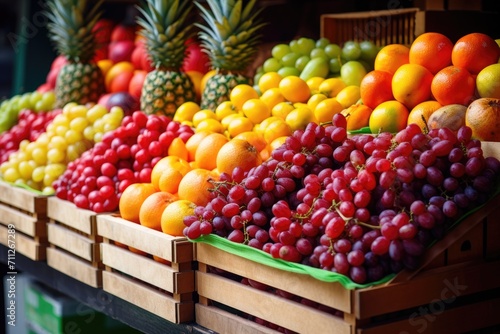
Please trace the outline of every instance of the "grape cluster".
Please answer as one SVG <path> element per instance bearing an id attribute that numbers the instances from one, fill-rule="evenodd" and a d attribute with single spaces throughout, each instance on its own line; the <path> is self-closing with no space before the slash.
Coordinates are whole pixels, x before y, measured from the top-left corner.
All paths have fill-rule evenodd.
<path id="1" fill-rule="evenodd" d="M 19 112 L 17 123 L 8 130 L 4 132 L 0 135 L 0 164 L 8 160 L 9 155 L 19 149 L 20 143 L 24 140 L 35 141 L 41 133 L 45 132 L 47 126 L 54 118 L 56 116 L 62 112 L 59 108 L 48 112 L 35 112 L 29 109 L 25 109 Z"/>
<path id="2" fill-rule="evenodd" d="M 141 111 L 136 111 L 131 115 L 124 116 L 120 125 L 114 130 L 106 133 L 102 136 L 102 141 L 83 153 L 80 158 L 68 164 L 66 171 L 53 184 L 56 197 L 73 202 L 79 208 L 92 210 L 96 212 L 112 212 L 118 209 L 119 199 L 124 190 L 132 183 L 146 183 L 151 181 L 151 171 L 155 164 L 162 158 L 166 156 L 171 143 L 177 137 L 186 142 L 194 132 L 192 128 L 174 121 L 165 116 L 155 115 L 147 115 Z"/>
<path id="3" fill-rule="evenodd" d="M 348 137 L 345 117 L 335 114 L 330 125 L 321 126 L 311 122 L 304 130 L 297 130 L 278 148 L 273 151 L 270 159 L 246 174 L 237 169 L 214 183 L 213 198 L 207 206 L 197 208 L 194 215 L 186 217 L 184 234 L 191 239 L 211 233 L 266 251 L 274 257 L 316 267 L 346 275 L 357 283 L 373 282 L 404 268 L 416 268 L 420 257 L 432 241 L 441 238 L 453 223 L 466 212 L 486 202 L 497 188 L 500 163 L 496 158 L 483 156 L 480 141 L 471 138 L 471 129 L 464 126 L 456 133 L 446 128 L 432 130 L 425 134 L 414 123 L 395 134 L 383 132 L 376 135 L 358 134 Z"/>

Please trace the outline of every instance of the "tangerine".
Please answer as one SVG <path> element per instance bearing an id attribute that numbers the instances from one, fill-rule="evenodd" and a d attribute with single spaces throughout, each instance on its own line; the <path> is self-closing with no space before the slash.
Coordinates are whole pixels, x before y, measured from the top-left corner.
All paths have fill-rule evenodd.
<path id="1" fill-rule="evenodd" d="M 365 105 L 373 109 L 381 103 L 390 100 L 395 100 L 392 91 L 392 80 L 393 76 L 390 72 L 378 70 L 373 70 L 365 75 L 360 84 L 360 97 Z"/>
<path id="2" fill-rule="evenodd" d="M 168 148 L 168 152 L 167 150 L 169 156 L 176 156 L 184 160 L 188 160 L 188 152 L 185 144 L 183 140 L 179 137 L 175 137 L 172 141 Z"/>
<path id="3" fill-rule="evenodd" d="M 428 32 L 420 35 L 414 40 L 410 47 L 409 58 L 409 63 L 422 65 L 426 68 L 433 74 L 435 74 L 442 69 L 450 65 L 451 65 L 451 57 L 453 46 L 453 42 L 446 36 L 440 33 L 434 32 Z"/>
<path id="4" fill-rule="evenodd" d="M 337 100 L 334 96 L 333 98 L 327 98 L 323 100 L 317 104 L 313 111 L 317 122 L 322 123 L 331 122 L 334 115 L 341 112 L 345 108 Z"/>
<path id="5" fill-rule="evenodd" d="M 161 217 L 164 210 L 169 204 L 177 200 L 178 197 L 168 192 L 159 191 L 152 194 L 146 198 L 142 204 L 139 212 L 139 216 L 140 224 L 146 227 L 156 230 L 161 231 Z"/>
<path id="6" fill-rule="evenodd" d="M 462 37 L 454 44 L 451 57 L 453 65 L 467 69 L 472 74 L 478 74 L 481 70 L 487 66 L 498 62 L 500 55 L 500 46 L 496 43 L 494 39 L 483 33 L 471 33 Z"/>
<path id="7" fill-rule="evenodd" d="M 157 190 L 162 191 L 168 192 L 173 194 L 177 193 L 179 184 L 181 180 L 186 173 L 192 169 L 187 161 L 176 156 L 167 156 L 158 161 L 156 165 L 153 168 L 151 174 L 151 182 Z"/>
<path id="8" fill-rule="evenodd" d="M 207 130 L 203 130 L 205 131 L 200 131 L 195 133 L 186 141 L 185 145 L 186 149 L 188 152 L 188 157 L 187 161 L 190 162 L 195 160 L 195 156 L 196 150 L 201 140 L 207 136 L 213 132 L 211 132 Z"/>
<path id="9" fill-rule="evenodd" d="M 222 146 L 230 140 L 226 136 L 220 133 L 212 133 L 207 136 L 201 140 L 196 150 L 195 157 L 196 166 L 203 169 L 212 170 L 217 167 L 216 162 L 216 158 L 218 153 Z"/>
<path id="10" fill-rule="evenodd" d="M 178 193 L 179 200 L 180 199 L 188 200 L 200 206 L 206 206 L 211 199 L 211 190 L 214 188 L 213 181 L 217 181 L 219 177 L 217 173 L 213 171 L 200 168 L 195 168 L 190 171 L 184 176 L 179 184 Z"/>
<path id="11" fill-rule="evenodd" d="M 392 80 L 392 92 L 395 99 L 396 100 L 402 103 L 409 109 L 411 109 L 418 104 L 431 98 L 431 84 L 433 77 L 432 73 L 427 69 L 421 65 L 415 64 L 403 64 L 394 74 Z"/>
<path id="12" fill-rule="evenodd" d="M 310 88 L 304 80 L 297 76 L 291 76 L 285 77 L 280 81 L 279 86 L 280 91 L 287 101 L 289 101 L 293 103 L 300 102 L 306 103 L 309 98 L 311 94 Z"/>
<path id="13" fill-rule="evenodd" d="M 248 132 L 243 132 L 239 134 L 234 137 L 236 139 L 240 139 L 248 141 L 251 144 L 256 148 L 259 152 L 266 148 L 267 144 L 263 136 L 264 135 L 254 131 L 246 131 Z"/>
<path id="14" fill-rule="evenodd" d="M 262 94 L 268 90 L 269 89 L 274 88 L 278 88 L 279 86 L 279 82 L 281 81 L 282 77 L 281 75 L 276 72 L 268 72 L 266 73 L 265 73 L 260 77 L 258 81 L 258 85 L 259 89 Z"/>
<path id="15" fill-rule="evenodd" d="M 468 70 L 462 67 L 451 65 L 439 71 L 432 80 L 431 87 L 432 96 L 442 105 L 457 104 L 461 104 L 467 106 L 473 98 L 475 90 L 475 80 Z"/>
<path id="16" fill-rule="evenodd" d="M 184 223 L 184 217 L 193 215 L 196 207 L 196 204 L 188 200 L 178 200 L 171 203 L 166 207 L 161 216 L 161 230 L 165 233 L 174 236 L 183 236 L 183 231 L 186 226 Z"/>
<path id="17" fill-rule="evenodd" d="M 409 64 L 409 53 L 410 49 L 406 46 L 401 44 L 390 44 L 385 46 L 378 52 L 374 62 L 374 70 L 379 70 L 386 71 L 390 73 L 394 74 L 399 67 L 405 64 Z"/>
<path id="18" fill-rule="evenodd" d="M 396 133 L 402 130 L 406 127 L 408 118 L 409 112 L 405 105 L 400 102 L 395 100 L 392 100 L 381 103 L 378 107 L 374 108 L 370 116 L 369 125 L 372 134 L 376 134 L 380 132 L 385 132 Z"/>
<path id="19" fill-rule="evenodd" d="M 221 173 L 226 173 L 230 175 L 235 167 L 239 167 L 246 172 L 252 168 L 258 166 L 262 161 L 258 149 L 246 140 L 233 138 L 221 147 L 217 154 L 216 161 L 217 170 Z"/>
<path id="20" fill-rule="evenodd" d="M 438 102 L 433 100 L 428 100 L 430 101 L 425 101 L 420 103 L 413 108 L 408 115 L 407 124 L 416 124 L 424 131 L 428 130 L 427 122 L 434 111 L 436 111 L 443 106 Z"/>
<path id="21" fill-rule="evenodd" d="M 132 183 L 123 191 L 119 201 L 119 211 L 122 218 L 129 221 L 136 223 L 140 223 L 139 216 L 140 207 L 147 197 L 156 192 L 157 190 L 152 183 Z"/>
<path id="22" fill-rule="evenodd" d="M 230 100 L 233 104 L 237 110 L 241 110 L 243 105 L 247 100 L 252 99 L 258 99 L 259 95 L 257 91 L 251 86 L 247 84 L 238 84 L 231 90 L 230 95 Z"/>
<path id="23" fill-rule="evenodd" d="M 344 110 L 343 109 L 342 114 L 346 117 L 347 123 L 346 130 L 351 131 L 360 129 L 369 126 L 369 121 L 371 114 L 373 110 L 372 108 L 364 104 L 355 104 Z"/>

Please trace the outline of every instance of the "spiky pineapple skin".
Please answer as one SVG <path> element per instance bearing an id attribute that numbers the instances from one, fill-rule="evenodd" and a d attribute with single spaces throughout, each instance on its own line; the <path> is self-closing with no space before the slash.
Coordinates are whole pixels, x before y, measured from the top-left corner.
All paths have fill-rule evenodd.
<path id="1" fill-rule="evenodd" d="M 191 101 L 195 101 L 196 97 L 194 86 L 189 76 L 183 72 L 159 70 L 157 69 L 148 73 L 145 79 L 141 93 L 140 104 L 141 102 L 141 110 L 149 114 L 165 115 L 169 117 L 173 118 L 178 107 L 185 102 Z"/>
<path id="2" fill-rule="evenodd" d="M 70 63 L 63 66 L 60 71 L 57 78 L 55 91 L 57 100 L 57 107 L 62 107 L 71 101 L 79 104 L 86 104 L 92 102 L 96 103 L 99 99 L 106 91 L 104 81 L 104 77 L 102 71 L 96 63 Z"/>

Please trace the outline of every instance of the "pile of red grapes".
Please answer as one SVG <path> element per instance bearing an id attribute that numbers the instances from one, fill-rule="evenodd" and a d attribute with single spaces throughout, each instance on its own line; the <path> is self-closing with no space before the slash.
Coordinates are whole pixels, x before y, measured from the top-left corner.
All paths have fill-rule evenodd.
<path id="1" fill-rule="evenodd" d="M 185 142 L 191 137 L 194 132 L 192 128 L 172 120 L 166 116 L 154 115 L 147 115 L 141 111 L 136 111 L 131 115 L 125 116 L 120 126 L 114 130 L 104 134 L 101 142 L 95 144 L 91 149 L 84 152 L 81 157 L 69 163 L 64 174 L 55 181 L 53 185 L 57 197 L 72 202 L 79 208 L 91 210 L 98 213 L 103 212 L 112 212 L 118 209 L 119 199 L 124 190 L 132 183 L 147 183 L 151 181 L 151 170 L 159 160 L 167 155 L 168 149 L 174 138 L 179 138 Z"/>
<path id="2" fill-rule="evenodd" d="M 498 187 L 499 160 L 493 157 L 484 157 L 480 141 L 471 138 L 472 130 L 464 125 L 456 133 L 446 128 L 436 129 L 424 134 L 414 123 L 396 134 L 382 132 L 376 135 L 360 134 L 347 137 L 345 117 L 337 113 L 329 125 L 323 126 L 311 123 L 303 130 L 296 130 L 282 146 L 273 151 L 270 159 L 246 173 L 237 168 L 229 175 L 224 173 L 215 184 L 209 205 L 197 207 L 194 215 L 186 217 L 184 233 L 190 239 L 213 233 L 239 243 L 243 243 L 270 253 L 273 257 L 308 265 L 348 276 L 355 283 L 367 283 L 379 280 L 404 268 L 414 269 L 429 243 L 442 237 L 454 222 L 467 212 L 489 200 Z"/>
<path id="3" fill-rule="evenodd" d="M 45 112 L 36 112 L 29 109 L 19 111 L 17 123 L 0 135 L 0 164 L 8 160 L 10 154 L 17 151 L 22 140 L 27 140 L 31 142 L 36 140 L 41 133 L 45 132 L 48 124 L 54 119 L 56 115 L 60 114 L 63 110 L 57 109 Z"/>

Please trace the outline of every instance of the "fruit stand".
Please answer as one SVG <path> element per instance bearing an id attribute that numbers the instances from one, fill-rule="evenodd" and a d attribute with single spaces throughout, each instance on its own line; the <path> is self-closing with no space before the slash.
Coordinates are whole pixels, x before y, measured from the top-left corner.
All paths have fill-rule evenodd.
<path id="1" fill-rule="evenodd" d="M 102 319 L 119 321 L 108 330 L 153 333 L 385 333 L 496 331 L 500 326 L 496 312 L 500 307 L 500 223 L 500 51 L 500 38 L 476 30 L 454 38 L 428 28 L 426 5 L 415 2 L 414 7 L 318 15 L 318 37 L 303 36 L 264 45 L 262 36 L 269 27 L 265 13 L 275 2 L 230 0 L 182 1 L 175 0 L 117 1 L 50 0 L 40 5 L 49 39 L 57 53 L 36 90 L 5 98 L 0 105 L 0 253 L 4 279 L 7 330 L 17 322 L 34 332 L 65 332 L 68 326 L 100 327 Z M 102 9 L 113 4 L 129 7 L 122 22 Z"/>

